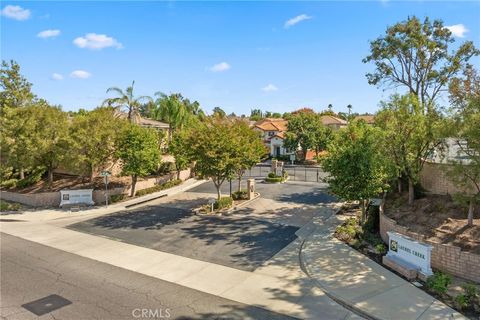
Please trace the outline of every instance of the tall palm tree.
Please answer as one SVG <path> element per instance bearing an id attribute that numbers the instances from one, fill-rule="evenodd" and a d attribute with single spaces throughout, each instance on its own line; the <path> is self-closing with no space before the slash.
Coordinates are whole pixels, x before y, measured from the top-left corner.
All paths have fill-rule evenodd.
<path id="1" fill-rule="evenodd" d="M 349 116 L 351 115 L 352 105 L 350 104 L 347 106 L 348 110 Z"/>
<path id="2" fill-rule="evenodd" d="M 111 98 L 107 98 L 102 104 L 112 106 L 119 110 L 126 109 L 128 113 L 128 120 L 132 123 L 138 123 L 140 119 L 140 106 L 142 105 L 142 101 L 153 101 L 151 97 L 145 96 L 135 97 L 133 93 L 134 85 L 135 81 L 133 81 L 131 86 L 127 87 L 125 91 L 117 87 L 111 87 L 107 89 L 106 93 L 112 92 L 116 93 L 118 97 Z"/>
<path id="3" fill-rule="evenodd" d="M 153 112 L 154 119 L 164 121 L 170 124 L 171 130 L 180 129 L 185 125 L 186 125 L 190 118 L 191 114 L 185 105 L 182 99 L 182 96 L 178 94 L 172 94 L 169 96 L 160 92 L 154 93 L 157 98 L 155 101 L 156 108 Z"/>

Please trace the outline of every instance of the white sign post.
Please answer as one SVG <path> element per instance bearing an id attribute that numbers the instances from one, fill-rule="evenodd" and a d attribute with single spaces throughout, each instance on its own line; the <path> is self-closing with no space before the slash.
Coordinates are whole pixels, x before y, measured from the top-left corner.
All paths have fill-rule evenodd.
<path id="1" fill-rule="evenodd" d="M 75 204 L 84 204 L 93 205 L 94 203 L 92 197 L 93 193 L 93 189 L 81 189 L 79 190 L 61 190 L 60 193 L 61 198 L 60 207 L 64 205 Z"/>
<path id="2" fill-rule="evenodd" d="M 387 254 L 387 257 L 402 261 L 414 266 L 424 275 L 428 277 L 433 274 L 431 267 L 431 254 L 432 246 L 424 243 L 421 243 L 415 240 L 395 232 L 387 232 L 389 239 L 389 250 Z"/>

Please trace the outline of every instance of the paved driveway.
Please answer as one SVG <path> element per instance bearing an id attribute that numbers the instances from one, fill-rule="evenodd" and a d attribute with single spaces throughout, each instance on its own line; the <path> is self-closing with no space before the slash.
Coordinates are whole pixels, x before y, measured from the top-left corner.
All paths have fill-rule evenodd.
<path id="1" fill-rule="evenodd" d="M 257 184 L 257 191 L 261 193 L 261 197 L 230 216 L 195 216 L 191 214 L 191 209 L 205 203 L 207 199 L 213 197 L 216 193 L 213 183 L 209 182 L 178 195 L 160 199 L 138 208 L 73 224 L 69 228 L 80 231 L 103 236 L 165 252 L 249 271 L 253 271 L 291 242 L 296 239 L 295 232 L 311 219 L 319 204 L 328 203 L 335 200 L 325 193 L 325 185 L 317 183 L 291 182 L 284 184 Z M 227 183 L 221 188 L 224 194 L 229 194 L 229 184 Z M 231 187 L 236 191 L 236 182 Z"/>

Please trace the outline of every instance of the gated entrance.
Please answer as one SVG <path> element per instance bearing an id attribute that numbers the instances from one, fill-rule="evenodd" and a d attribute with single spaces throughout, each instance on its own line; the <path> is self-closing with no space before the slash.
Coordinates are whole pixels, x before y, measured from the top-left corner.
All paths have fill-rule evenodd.
<path id="1" fill-rule="evenodd" d="M 322 182 L 325 180 L 323 180 L 327 175 L 323 171 L 321 167 L 317 166 L 310 166 L 290 165 L 284 164 L 283 169 L 288 173 L 290 182 L 291 181 Z M 265 178 L 271 171 L 271 164 L 257 164 L 257 165 L 248 170 L 245 175 L 250 178 L 254 178 L 259 179 Z"/>

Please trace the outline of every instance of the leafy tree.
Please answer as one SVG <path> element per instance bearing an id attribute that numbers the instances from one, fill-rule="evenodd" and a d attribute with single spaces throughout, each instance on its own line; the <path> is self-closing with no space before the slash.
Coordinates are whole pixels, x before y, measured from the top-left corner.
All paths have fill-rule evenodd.
<path id="1" fill-rule="evenodd" d="M 0 93 L 0 115 L 4 116 L 4 108 L 15 108 L 24 107 L 30 104 L 34 100 L 35 96 L 31 91 L 32 84 L 28 82 L 26 78 L 21 75 L 20 70 L 20 66 L 14 61 L 12 60 L 8 62 L 3 60 L 0 71 L 0 86 L 2 90 Z"/>
<path id="2" fill-rule="evenodd" d="M 256 121 L 260 120 L 264 118 L 263 113 L 260 109 L 252 109 L 250 115 L 250 120 L 255 121 Z"/>
<path id="3" fill-rule="evenodd" d="M 93 181 L 94 174 L 98 168 L 115 159 L 115 143 L 122 129 L 125 125 L 125 121 L 119 118 L 115 117 L 115 110 L 110 107 L 102 107 L 85 113 L 74 116 L 70 128 L 70 135 L 72 142 L 70 154 L 72 159 L 69 163 L 69 166 L 82 172 L 87 172 L 90 180 Z"/>
<path id="4" fill-rule="evenodd" d="M 224 110 L 219 107 L 216 107 L 212 109 L 213 116 L 222 118 L 226 117 L 226 114 Z"/>
<path id="5" fill-rule="evenodd" d="M 188 123 L 190 118 L 190 114 L 182 100 L 182 96 L 179 94 L 172 94 L 169 96 L 163 93 L 157 92 L 159 93 L 154 94 L 158 97 L 155 102 L 156 106 L 155 110 L 153 112 L 153 118 L 159 120 L 169 123 L 172 130 L 181 129 Z"/>
<path id="6" fill-rule="evenodd" d="M 120 110 L 125 109 L 128 111 L 127 116 L 128 120 L 132 123 L 138 123 L 140 116 L 140 109 L 142 105 L 142 101 L 149 101 L 153 100 L 150 97 L 146 96 L 135 97 L 133 92 L 134 86 L 135 81 L 133 81 L 131 86 L 127 87 L 125 91 L 124 91 L 117 87 L 112 87 L 107 89 L 107 93 L 112 92 L 116 93 L 117 97 L 113 98 L 109 98 L 105 100 L 103 104 L 109 106 L 115 107 Z"/>
<path id="7" fill-rule="evenodd" d="M 417 96 L 422 106 L 428 112 L 433 111 L 435 100 L 451 78 L 460 71 L 468 60 L 479 53 L 471 41 L 465 42 L 459 46 L 457 50 L 451 50 L 448 45 L 455 41 L 450 31 L 444 27 L 443 22 L 439 20 L 431 21 L 427 18 L 422 22 L 414 16 L 387 28 L 385 34 L 370 43 L 370 55 L 363 59 L 364 63 L 373 62 L 375 66 L 375 72 L 366 74 L 369 84 L 396 88 L 404 87 L 412 94 Z"/>
<path id="8" fill-rule="evenodd" d="M 237 144 L 236 148 L 238 153 L 236 156 L 237 157 L 237 161 L 235 169 L 238 180 L 238 191 L 241 192 L 241 182 L 245 171 L 249 169 L 261 161 L 261 160 L 268 152 L 268 151 L 263 143 L 260 135 L 249 127 L 248 123 L 244 121 L 238 121 L 234 123 L 235 137 L 233 143 Z"/>
<path id="9" fill-rule="evenodd" d="M 27 112 L 29 120 L 35 124 L 31 133 L 31 141 L 33 148 L 32 157 L 37 165 L 45 167 L 48 173 L 48 184 L 51 189 L 53 181 L 53 172 L 65 159 L 70 143 L 68 132 L 68 123 L 67 114 L 62 111 L 60 107 L 49 106 L 44 100 L 29 107 Z"/>
<path id="10" fill-rule="evenodd" d="M 457 195 L 457 199 L 465 200 L 469 203 L 468 210 L 468 226 L 473 226 L 473 221 L 475 204 L 480 203 L 480 111 L 480 98 L 472 99 L 469 107 L 473 112 L 463 115 L 463 119 L 459 120 L 454 127 L 457 132 L 457 136 L 454 140 L 461 154 L 463 159 L 455 159 L 449 160 L 451 166 L 447 169 L 448 175 L 452 181 L 466 191 Z"/>
<path id="11" fill-rule="evenodd" d="M 175 133 L 172 139 L 169 144 L 169 150 L 171 154 L 175 157 L 175 166 L 177 173 L 177 179 L 180 179 L 180 171 L 186 169 L 190 163 L 189 147 L 187 138 L 189 133 L 184 130 Z"/>
<path id="12" fill-rule="evenodd" d="M 468 65 L 463 72 L 463 77 L 456 77 L 451 80 L 449 86 L 449 96 L 451 104 L 454 108 L 453 112 L 459 112 L 460 114 L 465 110 L 472 99 L 480 96 L 480 76 L 477 70 L 470 65 Z"/>
<path id="13" fill-rule="evenodd" d="M 160 154 L 158 146 L 158 136 L 155 130 L 138 126 L 138 125 L 131 124 L 124 129 L 117 142 L 117 155 L 122 161 L 122 170 L 123 174 L 131 176 L 132 180 L 131 197 L 135 196 L 136 192 L 136 185 L 138 177 L 143 177 L 148 175 L 157 169 L 160 162 Z"/>
<path id="14" fill-rule="evenodd" d="M 291 150 L 296 150 L 300 146 L 305 161 L 305 157 L 308 149 L 314 149 L 318 157 L 318 152 L 326 148 L 326 146 L 332 135 L 331 129 L 323 125 L 321 118 L 317 113 L 302 112 L 291 116 L 288 123 L 285 142 L 285 146 Z"/>
<path id="15" fill-rule="evenodd" d="M 424 114 L 422 106 L 417 97 L 413 94 L 401 95 L 393 95 L 389 102 L 383 103 L 382 109 L 377 115 L 375 119 L 376 125 L 384 131 L 382 149 L 384 153 L 389 160 L 395 167 L 399 183 L 399 190 L 401 193 L 401 183 L 403 177 L 408 181 L 409 198 L 409 204 L 413 204 L 414 198 L 414 185 L 418 181 L 420 172 L 423 167 L 425 161 L 434 149 L 439 143 L 439 136 L 440 120 L 433 114 Z"/>
<path id="16" fill-rule="evenodd" d="M 190 131 L 186 140 L 189 147 L 190 158 L 196 162 L 196 170 L 202 177 L 211 178 L 217 190 L 218 201 L 221 197 L 220 187 L 227 179 L 231 179 L 239 169 L 247 167 L 251 162 L 256 159 L 255 151 L 258 146 L 258 141 L 252 139 L 254 134 L 247 132 L 248 124 L 241 120 L 231 120 L 224 118 L 214 117 L 199 125 Z M 246 151 L 249 147 L 252 150 Z"/>
<path id="17" fill-rule="evenodd" d="M 282 118 L 282 114 L 277 112 L 273 112 L 275 113 L 272 113 L 271 117 L 274 118 Z"/>
<path id="18" fill-rule="evenodd" d="M 361 122 L 354 121 L 349 124 L 346 130 L 341 130 L 334 141 L 328 145 L 328 154 L 322 161 L 323 167 L 329 174 L 329 178 L 327 178 L 331 191 L 338 196 L 348 201 L 359 201 L 362 209 L 362 221 L 364 222 L 366 218 L 366 206 L 369 200 L 386 191 L 388 187 L 387 181 L 389 176 L 389 168 L 383 156 L 378 151 L 378 143 L 381 133 L 378 129 Z"/>

